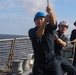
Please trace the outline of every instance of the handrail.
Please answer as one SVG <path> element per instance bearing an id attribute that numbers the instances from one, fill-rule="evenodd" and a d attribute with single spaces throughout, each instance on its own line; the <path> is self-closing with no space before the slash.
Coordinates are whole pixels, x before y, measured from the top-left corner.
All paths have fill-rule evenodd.
<path id="1" fill-rule="evenodd" d="M 4 58 L 4 56 L 2 56 L 2 53 L 6 53 L 4 54 L 8 56 L 6 56 L 8 59 L 5 59 L 8 61 L 6 62 L 8 67 L 11 68 L 11 63 L 13 59 L 17 59 L 15 58 L 17 53 L 17 58 L 21 57 L 20 58 L 24 56 L 26 57 L 26 54 L 33 52 L 31 42 L 29 38 L 30 37 L 22 37 L 20 38 L 14 38 L 4 39 L 0 39 L 0 50 L 1 48 L 0 53 L 0 57 L 1 59 L 0 60 L 3 60 L 1 62 L 6 60 L 1 58 Z M 26 42 L 26 40 L 27 40 L 27 41 Z M 20 54 L 19 55 L 19 53 L 20 53 Z M 8 54 L 9 54 L 10 55 L 8 55 Z M 18 57 L 18 56 L 19 56 L 20 57 Z"/>
<path id="2" fill-rule="evenodd" d="M 4 39 L 0 39 L 0 41 L 8 41 L 16 39 L 19 40 L 23 39 L 21 40 L 25 39 L 29 39 L 29 37 L 23 37 L 19 38 L 12 38 Z"/>
<path id="3" fill-rule="evenodd" d="M 14 38 L 10 38 L 8 39 L 0 39 L 0 43 L 2 41 L 7 41 L 14 40 Z"/>

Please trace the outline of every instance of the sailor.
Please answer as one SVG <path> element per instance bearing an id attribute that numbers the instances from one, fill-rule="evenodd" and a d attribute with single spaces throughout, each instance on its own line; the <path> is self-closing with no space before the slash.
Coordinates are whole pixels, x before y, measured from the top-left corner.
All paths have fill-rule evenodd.
<path id="1" fill-rule="evenodd" d="M 55 31 L 55 40 L 54 47 L 56 58 L 61 62 L 61 66 L 62 70 L 63 70 L 68 73 L 68 75 L 76 75 L 75 72 L 76 74 L 76 71 L 74 67 L 69 61 L 64 58 L 62 54 L 63 54 L 62 47 L 66 47 L 67 45 L 68 39 L 64 34 L 67 30 L 69 27 L 69 23 L 66 21 L 61 21 L 58 25 L 58 29 L 59 30 Z"/>
<path id="2" fill-rule="evenodd" d="M 33 71 L 33 75 L 62 75 L 62 71 L 61 67 L 59 63 L 55 57 L 54 50 L 54 35 L 53 31 L 56 30 L 57 26 L 57 24 L 55 16 L 53 11 L 51 7 L 48 5 L 46 8 L 46 12 L 47 10 L 48 15 L 46 15 L 42 12 L 37 12 L 35 15 L 34 20 L 36 27 L 30 29 L 29 32 L 29 36 L 31 40 L 34 52 L 34 62 Z"/>

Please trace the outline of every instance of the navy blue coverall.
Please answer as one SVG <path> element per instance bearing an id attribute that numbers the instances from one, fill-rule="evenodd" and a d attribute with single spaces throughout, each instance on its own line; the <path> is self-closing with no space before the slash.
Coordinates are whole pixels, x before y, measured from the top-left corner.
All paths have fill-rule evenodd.
<path id="1" fill-rule="evenodd" d="M 36 31 L 39 29 L 37 27 L 33 28 L 32 27 L 29 31 L 29 36 L 32 42 L 32 44 L 34 52 L 34 62 L 33 71 L 33 75 L 62 75 L 62 72 L 61 67 L 59 63 L 60 62 L 56 60 L 54 52 L 54 38 L 53 29 L 54 31 L 57 27 L 57 25 L 53 26 L 52 27 L 49 23 L 48 25 L 46 25 L 45 31 L 43 36 L 41 37 L 43 38 L 38 38 L 36 34 Z"/>
<path id="2" fill-rule="evenodd" d="M 62 50 L 62 46 L 58 43 L 57 44 L 57 40 L 55 40 L 54 45 L 55 54 L 57 59 L 59 59 L 60 63 L 61 61 L 61 66 L 62 70 L 65 70 L 63 71 L 68 72 L 68 75 L 72 75 L 76 75 L 75 72 L 76 74 L 76 71 L 72 64 L 67 60 L 64 58 L 63 59 L 63 55 L 61 54 L 63 54 Z M 55 33 L 59 36 L 58 37 L 67 43 L 68 42 L 68 38 L 63 34 L 61 35 L 60 31 L 58 29 Z"/>
<path id="3" fill-rule="evenodd" d="M 74 29 L 73 31 L 72 29 L 71 38 L 70 36 L 70 41 L 72 41 L 76 39 L 76 29 Z M 76 69 L 76 46 L 75 49 L 75 53 L 74 57 L 73 64 L 75 67 Z M 72 44 L 74 44 L 73 41 Z"/>

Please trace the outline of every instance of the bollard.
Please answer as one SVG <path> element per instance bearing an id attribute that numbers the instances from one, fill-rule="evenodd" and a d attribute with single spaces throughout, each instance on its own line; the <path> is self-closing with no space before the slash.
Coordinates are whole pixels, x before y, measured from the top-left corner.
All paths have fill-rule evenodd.
<path id="1" fill-rule="evenodd" d="M 28 54 L 29 64 L 32 68 L 34 60 L 34 55 L 32 54 Z"/>
<path id="2" fill-rule="evenodd" d="M 29 60 L 32 59 L 33 55 L 34 54 L 28 54 L 28 56 L 27 56 Z"/>
<path id="3" fill-rule="evenodd" d="M 26 71 L 30 69 L 29 63 L 29 59 L 27 58 L 22 58 L 19 60 L 23 60 L 23 64 L 22 65 L 23 71 Z"/>
<path id="4" fill-rule="evenodd" d="M 23 60 L 13 60 L 12 63 L 12 72 L 15 73 L 19 73 L 19 74 L 23 73 L 22 64 L 23 64 Z"/>

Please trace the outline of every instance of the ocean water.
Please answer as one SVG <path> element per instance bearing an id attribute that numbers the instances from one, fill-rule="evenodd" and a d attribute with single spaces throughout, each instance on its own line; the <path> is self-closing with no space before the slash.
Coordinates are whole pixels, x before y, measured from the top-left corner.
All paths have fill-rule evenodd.
<path id="1" fill-rule="evenodd" d="M 25 35 L 18 35 L 6 34 L 0 34 L 0 39 L 4 39 L 13 38 L 25 37 Z"/>

